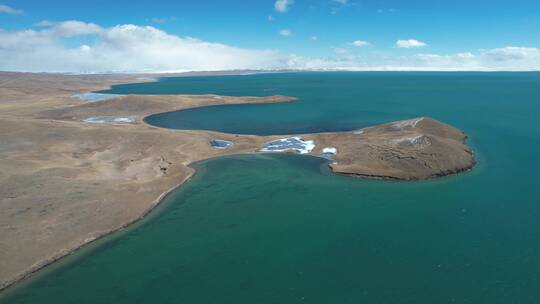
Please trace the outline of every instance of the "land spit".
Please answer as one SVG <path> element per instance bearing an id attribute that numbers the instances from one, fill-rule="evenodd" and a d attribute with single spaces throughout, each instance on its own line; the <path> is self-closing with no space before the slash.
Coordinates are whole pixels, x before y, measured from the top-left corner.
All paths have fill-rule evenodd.
<path id="1" fill-rule="evenodd" d="M 74 76 L 51 74 L 0 73 L 0 270 L 0 290 L 7 287 L 97 238 L 123 228 L 144 216 L 158 204 L 165 194 L 185 182 L 195 172 L 189 165 L 194 162 L 218 156 L 265 151 L 270 142 L 288 142 L 294 149 L 303 142 L 309 144 L 298 150 L 302 153 L 331 158 L 329 165 L 334 172 L 368 178 L 407 180 L 419 180 L 439 177 L 464 171 L 474 167 L 474 157 L 463 133 L 455 128 L 429 118 L 416 118 L 348 132 L 304 134 L 290 137 L 295 139 L 283 141 L 284 136 L 263 136 L 239 135 L 197 130 L 172 130 L 150 126 L 144 122 L 144 117 L 157 113 L 210 105 L 227 104 L 293 102 L 296 98 L 284 96 L 258 97 L 220 97 L 213 95 L 128 95 L 91 102 L 83 101 L 77 94 L 103 89 L 119 83 L 151 81 L 138 75 L 108 75 Z M 217 148 L 209 143 L 216 139 L 233 144 Z M 272 144 L 278 151 L 291 151 Z"/>

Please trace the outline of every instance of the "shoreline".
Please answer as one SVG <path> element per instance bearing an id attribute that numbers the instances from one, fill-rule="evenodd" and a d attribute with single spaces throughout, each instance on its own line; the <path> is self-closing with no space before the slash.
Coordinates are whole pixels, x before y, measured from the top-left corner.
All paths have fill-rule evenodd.
<path id="1" fill-rule="evenodd" d="M 72 248 L 65 252 L 43 262 L 30 269 L 23 275 L 1 286 L 0 287 L 0 300 L 3 292 L 9 289 L 16 288 L 18 284 L 31 280 L 34 275 L 43 270 L 67 257 L 77 253 L 80 249 L 114 234 L 129 228 L 144 219 L 158 207 L 168 195 L 180 188 L 194 177 L 197 172 L 194 168 L 193 173 L 175 186 L 164 192 L 156 199 L 153 201 L 151 206 L 140 216 L 128 222 L 123 223 L 120 227 L 101 233 L 83 243 L 80 244 L 76 247 Z"/>
<path id="2" fill-rule="evenodd" d="M 101 233 L 83 243 L 60 254 L 50 259 L 45 260 L 32 268 L 22 275 L 5 284 L 0 287 L 0 299 L 5 291 L 18 287 L 16 286 L 32 279 L 34 275 L 64 259 L 78 252 L 83 248 L 107 237 L 130 228 L 148 217 L 153 211 L 160 206 L 167 196 L 176 191 L 189 182 L 199 173 L 193 166 L 197 163 L 216 158 L 244 155 L 255 155 L 259 153 L 255 152 L 251 153 L 247 153 L 228 155 L 217 156 L 195 161 L 187 165 L 187 166 L 193 170 L 192 173 L 176 185 L 161 194 L 153 201 L 151 206 L 140 216 L 122 224 L 117 228 Z M 321 158 L 323 157 L 312 155 L 307 155 L 305 156 Z M 270 154 L 282 154 L 280 153 L 267 153 Z M 337 174 L 331 170 L 330 170 L 333 174 Z"/>
<path id="3" fill-rule="evenodd" d="M 39 261 L 33 265 L 21 274 L 9 280 L 3 282 L 0 286 L 0 297 L 6 290 L 14 288 L 19 284 L 30 279 L 37 273 L 43 270 L 69 256 L 77 252 L 84 247 L 93 243 L 130 227 L 144 219 L 159 206 L 168 195 L 181 187 L 192 179 L 198 172 L 191 166 L 195 163 L 220 156 L 210 155 L 211 156 L 194 161 L 187 164 L 191 171 L 184 179 L 160 194 L 149 206 L 144 212 L 137 217 L 122 223 L 117 227 L 105 231 L 99 232 L 74 246 L 63 250 L 50 258 Z M 219 96 L 223 98 L 215 99 L 219 101 L 224 98 L 229 97 L 240 100 L 236 104 L 258 104 L 258 102 L 245 102 L 242 100 L 248 100 L 269 99 L 270 103 L 293 102 L 299 99 L 287 96 L 273 96 L 265 97 L 243 96 L 239 97 L 225 96 Z M 185 131 L 200 132 L 205 130 L 174 130 L 153 125 L 146 122 L 146 118 L 152 115 L 159 114 L 163 112 L 155 112 L 144 116 L 140 120 L 144 126 L 154 129 L 170 131 Z M 159 78 L 146 78 L 144 79 L 136 78 L 132 81 L 119 82 L 121 84 L 135 82 L 154 82 L 159 81 Z M 219 95 L 209 94 L 211 95 L 173 95 L 180 97 L 193 96 L 200 97 L 209 96 L 213 98 Z M 96 90 L 111 89 L 113 84 L 100 86 Z M 121 95 L 108 100 L 113 101 L 123 96 Z M 84 102 L 82 106 L 91 104 L 91 102 Z M 226 103 L 218 103 L 213 106 L 221 105 Z M 78 97 L 72 96 L 68 97 L 75 99 Z M 116 124 L 102 124 L 114 126 Z M 221 156 L 228 156 L 227 154 Z"/>
<path id="4" fill-rule="evenodd" d="M 177 176 L 182 176 L 182 180 L 162 191 L 150 202 L 138 202 L 142 205 L 140 212 L 136 210 L 132 216 L 124 216 L 125 220 L 118 219 L 119 223 L 112 228 L 94 232 L 91 236 L 79 241 L 73 246 L 68 246 L 50 257 L 36 261 L 25 271 L 11 279 L 5 280 L 0 286 L 0 296 L 5 291 L 28 279 L 40 271 L 73 254 L 87 245 L 130 227 L 145 218 L 160 205 L 167 196 L 187 183 L 198 173 L 192 165 L 199 162 L 218 157 L 242 154 L 255 154 L 263 143 L 294 135 L 274 135 L 268 136 L 233 134 L 202 130 L 177 130 L 151 125 L 146 120 L 147 116 L 173 111 L 203 107 L 236 104 L 248 104 L 289 102 L 298 101 L 296 97 L 282 96 L 258 97 L 240 97 L 224 96 L 217 98 L 213 95 L 127 95 L 109 100 L 92 103 L 80 103 L 73 107 L 40 110 L 30 117 L 23 115 L 29 121 L 34 121 L 38 126 L 54 124 L 59 124 L 65 134 L 81 133 L 80 137 L 86 136 L 80 132 L 99 132 L 114 133 L 121 138 L 131 135 L 136 135 L 147 140 L 157 136 L 171 138 L 164 142 L 177 141 L 178 145 L 168 148 L 153 143 L 164 151 L 180 153 L 166 156 L 161 155 L 159 163 L 149 162 L 148 157 L 157 157 L 161 151 L 149 152 L 147 157 L 139 156 L 137 163 L 142 162 L 143 167 L 136 167 L 135 176 L 148 174 L 157 167 L 163 171 L 161 176 L 168 180 Z M 305 133 L 300 136 L 317 142 L 317 148 L 308 154 L 317 157 L 323 146 L 337 146 L 339 151 L 336 158 L 340 165 L 347 164 L 354 171 L 361 172 L 355 177 L 370 178 L 361 170 L 380 170 L 380 164 L 366 159 L 359 163 L 356 153 L 372 146 L 360 146 L 352 141 L 359 136 L 349 132 Z M 133 124 L 103 124 L 94 126 L 81 122 L 82 118 L 97 113 L 104 115 L 117 113 L 127 103 L 136 105 L 133 113 L 137 118 Z M 387 141 L 392 140 L 397 136 L 409 136 L 417 130 L 388 131 L 388 124 L 366 128 L 368 143 L 370 138 L 375 139 L 370 145 L 375 145 L 377 149 L 387 149 Z M 117 158 L 122 157 L 120 149 L 129 149 L 118 143 L 111 136 L 111 141 L 120 147 L 100 147 L 97 152 L 90 151 L 90 162 L 93 166 L 97 161 L 94 156 L 110 151 Z M 232 140 L 235 144 L 233 148 L 219 151 L 208 146 L 208 139 L 217 137 Z M 400 180 L 404 181 L 433 179 L 447 176 L 470 170 L 475 164 L 474 157 L 470 167 L 430 178 L 387 178 L 387 180 Z M 431 130 L 435 124 L 435 132 L 442 128 L 445 132 L 457 133 L 448 126 L 429 120 L 426 129 Z M 109 82 L 109 88 L 117 82 L 101 79 L 96 87 L 103 88 Z M 126 78 L 119 83 L 150 81 L 150 79 Z M 355 175 L 336 170 L 331 163 L 328 165 L 332 174 Z M 71 98 L 64 96 L 61 102 L 56 100 L 53 94 L 54 105 L 71 102 Z M 60 191 L 58 197 L 69 201 L 69 193 Z M 149 176 L 147 183 L 157 182 L 160 178 Z M 137 143 L 141 149 L 147 149 L 147 141 Z M 184 150 L 184 145 L 195 145 L 192 150 Z M 70 143 L 75 141 L 66 138 L 60 144 Z M 73 155 L 89 152 L 74 150 Z M 385 145 L 376 146 L 381 137 Z M 404 152 L 409 153 L 410 148 L 406 146 Z M 135 190 L 142 187 L 134 183 Z M 130 168 L 133 158 L 126 168 Z M 105 164 L 111 161 L 105 158 Z M 89 189 L 90 199 L 93 193 Z M 461 138 L 454 134 L 456 140 Z M 86 185 L 83 179 L 81 186 Z M 145 198 L 136 197 L 139 201 Z M 186 176 L 185 168 L 189 168 Z M 36 99 L 30 95 L 30 100 Z M 122 172 L 112 174 L 127 174 Z M 464 145 L 457 150 L 467 147 Z"/>
<path id="5" fill-rule="evenodd" d="M 71 249 L 41 263 L 30 269 L 24 274 L 1 286 L 0 287 L 0 299 L 3 292 L 17 287 L 17 285 L 32 279 L 34 275 L 43 270 L 67 257 L 77 253 L 83 248 L 107 237 L 130 228 L 134 225 L 145 219 L 157 208 L 161 205 L 168 195 L 175 191 L 180 190 L 181 187 L 192 180 L 192 178 L 199 172 L 191 165 L 216 158 L 229 157 L 232 155 L 222 155 L 200 160 L 188 164 L 188 167 L 192 168 L 192 173 L 186 178 L 175 186 L 164 192 L 157 198 L 153 201 L 151 206 L 140 216 L 128 222 L 123 223 L 120 227 L 101 233 Z M 375 180 L 395 182 L 415 182 L 420 180 L 409 180 L 383 176 L 376 176 L 358 175 L 347 173 L 335 172 L 329 163 L 327 166 L 332 174 L 361 179 Z M 471 171 L 476 164 L 476 162 L 468 168 L 454 172 L 421 180 L 426 181 L 438 179 L 457 175 Z M 235 156 L 242 155 L 255 155 L 261 153 L 255 152 L 250 153 L 235 154 Z M 324 157 L 315 155 L 308 154 L 303 156 L 314 157 L 324 159 Z M 265 152 L 268 154 L 284 154 L 280 152 Z M 293 155 L 300 155 L 298 154 L 290 154 Z M 332 161 L 327 159 L 325 160 Z"/>
<path id="6" fill-rule="evenodd" d="M 438 175 L 433 175 L 429 177 L 421 179 L 407 179 L 397 178 L 390 176 L 368 175 L 357 174 L 351 173 L 345 173 L 333 171 L 332 167 L 329 166 L 331 171 L 333 174 L 345 176 L 353 178 L 361 179 L 374 180 L 396 182 L 418 182 L 438 180 L 455 176 L 458 176 L 472 171 L 478 163 L 475 160 L 474 163 L 468 167 L 462 168 L 456 170 L 452 170 L 442 173 Z"/>

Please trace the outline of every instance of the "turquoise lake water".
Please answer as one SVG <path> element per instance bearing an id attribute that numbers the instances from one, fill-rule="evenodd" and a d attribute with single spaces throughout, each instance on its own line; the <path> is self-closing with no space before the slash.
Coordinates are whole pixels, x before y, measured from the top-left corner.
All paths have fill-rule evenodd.
<path id="1" fill-rule="evenodd" d="M 196 164 L 198 173 L 191 181 L 167 197 L 163 204 L 144 221 L 123 232 L 92 245 L 2 295 L 0 303 L 344 303 L 538 303 L 540 296 L 540 192 L 537 173 L 540 169 L 540 73 L 290 73 L 240 76 L 165 78 L 159 82 L 116 86 L 105 93 L 186 94 L 210 93 L 241 96 L 287 95 L 299 97 L 298 103 L 207 107 L 151 116 L 146 120 L 155 125 L 184 129 L 204 129 L 246 134 L 283 134 L 357 129 L 364 126 L 420 116 L 430 116 L 466 131 L 478 159 L 478 166 L 471 172 L 434 181 L 410 183 L 361 180 L 330 174 L 323 159 L 306 156 L 282 155 L 245 155 L 214 159 Z"/>

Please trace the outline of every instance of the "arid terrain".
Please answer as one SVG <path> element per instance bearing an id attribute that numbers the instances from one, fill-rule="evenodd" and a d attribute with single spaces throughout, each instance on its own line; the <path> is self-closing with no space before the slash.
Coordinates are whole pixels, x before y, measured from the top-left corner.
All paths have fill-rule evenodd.
<path id="1" fill-rule="evenodd" d="M 141 75 L 110 75 L 72 76 L 48 74 L 0 73 L 0 270 L 0 290 L 95 239 L 119 229 L 139 219 L 152 209 L 166 193 L 182 184 L 194 173 L 189 163 L 222 155 L 257 152 L 265 143 L 283 138 L 285 136 L 258 136 L 238 135 L 196 130 L 171 130 L 154 127 L 144 123 L 143 118 L 150 114 L 216 104 L 294 102 L 295 98 L 283 96 L 261 97 L 219 97 L 214 95 L 192 96 L 169 96 L 129 95 L 98 102 L 89 102 L 73 98 L 74 94 L 108 88 L 113 84 L 147 81 L 151 80 Z M 457 129 L 428 118 L 415 118 L 407 121 L 397 122 L 350 132 L 312 134 L 301 135 L 303 140 L 314 142 L 315 147 L 308 153 L 319 156 L 325 148 L 330 148 L 332 161 L 330 165 L 334 172 L 369 178 L 409 180 L 429 179 L 469 170 L 474 164 L 474 156 L 465 143 L 466 136 Z M 85 119 L 98 116 L 129 117 L 129 123 L 86 123 Z M 209 143 L 213 138 L 234 142 L 228 149 L 214 149 Z"/>

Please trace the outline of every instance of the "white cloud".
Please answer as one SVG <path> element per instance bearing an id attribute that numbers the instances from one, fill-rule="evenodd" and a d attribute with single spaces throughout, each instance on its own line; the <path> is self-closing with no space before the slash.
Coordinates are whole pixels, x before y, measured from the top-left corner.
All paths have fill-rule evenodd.
<path id="1" fill-rule="evenodd" d="M 34 24 L 35 26 L 48 27 L 54 26 L 55 23 L 53 22 L 51 22 L 47 20 L 43 20 L 43 21 L 38 22 Z"/>
<path id="2" fill-rule="evenodd" d="M 460 53 L 452 55 L 425 54 L 417 54 L 408 59 L 410 61 L 409 65 L 414 66 L 422 67 L 426 67 L 435 66 L 443 68 L 451 68 L 456 67 L 467 68 L 478 67 L 480 58 L 475 55 L 471 53 Z"/>
<path id="3" fill-rule="evenodd" d="M 284 62 L 287 67 L 291 69 L 321 70 L 347 70 L 362 63 L 357 62 L 353 62 L 347 59 L 331 59 L 311 58 L 295 55 L 294 54 L 287 57 L 289 58 Z"/>
<path id="4" fill-rule="evenodd" d="M 457 53 L 456 56 L 457 58 L 464 59 L 471 59 L 475 58 L 475 55 L 469 52 L 465 53 Z"/>
<path id="5" fill-rule="evenodd" d="M 291 37 L 293 34 L 293 32 L 289 29 L 283 29 L 279 31 L 279 34 L 282 36 L 287 37 Z"/>
<path id="6" fill-rule="evenodd" d="M 318 36 L 314 35 L 315 36 L 312 36 L 309 38 L 313 41 L 318 41 L 319 37 L 318 39 Z"/>
<path id="7" fill-rule="evenodd" d="M 2 13 L 14 15 L 19 15 L 25 13 L 21 10 L 19 10 L 9 6 L 8 5 L 4 5 L 0 4 L 0 13 Z"/>
<path id="8" fill-rule="evenodd" d="M 106 72 L 110 71 L 121 72 L 209 70 L 248 69 L 273 69 L 282 65 L 281 55 L 275 51 L 243 49 L 218 43 L 206 42 L 194 38 L 171 35 L 150 26 L 120 25 L 109 28 L 102 28 L 94 24 L 78 22 L 61 22 L 48 25 L 45 30 L 26 30 L 13 32 L 0 30 L 0 70 L 40 72 Z M 77 35 L 95 34 L 95 40 L 93 44 L 74 47 L 66 47 L 64 41 Z"/>
<path id="9" fill-rule="evenodd" d="M 476 53 L 466 52 L 447 55 L 433 54 L 418 54 L 410 56 L 406 56 L 378 58 L 370 58 L 367 60 L 362 57 L 354 56 L 344 56 L 348 53 L 335 49 L 340 56 L 336 58 L 323 59 L 319 58 L 309 58 L 293 55 L 289 56 L 287 63 L 290 68 L 325 70 L 377 71 L 534 71 L 540 71 L 540 50 L 536 48 L 508 46 L 508 47 L 480 51 Z"/>
<path id="10" fill-rule="evenodd" d="M 335 49 L 334 47 L 334 52 L 337 54 L 345 54 L 349 52 L 349 50 L 345 48 L 336 47 Z"/>
<path id="11" fill-rule="evenodd" d="M 267 20 L 269 21 L 273 21 L 274 19 L 275 18 L 271 15 L 268 15 Z"/>
<path id="12" fill-rule="evenodd" d="M 407 56 L 394 56 L 371 54 L 366 57 L 354 56 L 344 48 L 334 48 L 335 54 L 328 58 L 312 58 L 294 54 L 285 54 L 278 51 L 245 49 L 219 43 L 209 42 L 193 38 L 173 35 L 150 26 L 120 25 L 106 28 L 95 24 L 76 21 L 64 22 L 41 22 L 42 29 L 38 30 L 31 29 L 18 31 L 0 30 L 0 70 L 39 72 L 64 72 L 85 73 L 114 72 L 151 72 L 256 69 L 303 69 L 326 70 L 417 70 L 484 71 L 505 70 L 509 71 L 530 70 L 540 70 L 540 52 L 538 48 L 513 46 L 452 54 L 418 54 Z M 89 39 L 84 39 L 85 43 L 78 43 L 82 35 L 91 35 Z"/>
<path id="13" fill-rule="evenodd" d="M 104 29 L 93 23 L 87 23 L 79 21 L 73 20 L 61 22 L 50 22 L 45 20 L 35 24 L 43 27 L 48 27 L 49 29 L 44 32 L 49 34 L 53 36 L 57 36 L 67 38 L 76 36 L 96 34 L 101 32 Z"/>
<path id="14" fill-rule="evenodd" d="M 537 48 L 517 47 L 509 46 L 502 48 L 498 48 L 486 51 L 483 53 L 484 55 L 492 58 L 497 61 L 517 60 L 521 60 L 532 57 L 536 57 L 540 56 L 539 50 Z"/>
<path id="15" fill-rule="evenodd" d="M 453 70 L 474 70 L 485 71 L 504 70 L 508 71 L 529 70 L 540 70 L 540 50 L 536 48 L 507 46 L 507 47 L 481 51 L 476 54 L 468 52 L 449 55 L 427 54 L 419 54 L 407 59 L 410 65 L 417 67 L 428 67 Z"/>
<path id="16" fill-rule="evenodd" d="M 427 44 L 423 42 L 419 41 L 415 39 L 409 39 L 407 40 L 398 40 L 396 43 L 396 47 L 401 48 L 417 48 L 427 46 Z"/>
<path id="17" fill-rule="evenodd" d="M 286 13 L 290 8 L 290 6 L 294 4 L 294 0 L 276 0 L 274 7 L 276 11 L 282 13 Z"/>
<path id="18" fill-rule="evenodd" d="M 349 5 L 349 0 L 331 0 L 330 3 L 334 5 L 331 6 L 330 13 L 330 14 L 335 15 L 343 8 Z"/>
<path id="19" fill-rule="evenodd" d="M 364 47 L 370 45 L 370 43 L 366 41 L 360 40 L 356 40 L 351 43 L 351 45 L 353 45 L 357 47 Z"/>

